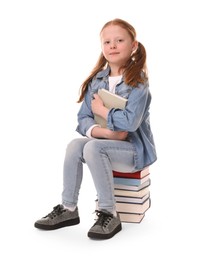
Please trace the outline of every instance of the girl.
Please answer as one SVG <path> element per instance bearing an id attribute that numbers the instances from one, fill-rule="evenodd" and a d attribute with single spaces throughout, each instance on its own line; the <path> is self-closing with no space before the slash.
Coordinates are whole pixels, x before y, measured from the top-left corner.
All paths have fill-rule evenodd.
<path id="1" fill-rule="evenodd" d="M 127 172 L 132 172 L 140 170 L 156 161 L 156 152 L 153 137 L 150 126 L 149 112 L 149 108 L 151 101 L 151 95 L 149 89 L 146 64 L 146 54 L 144 46 L 136 40 L 136 30 L 127 22 L 120 19 L 115 19 L 106 23 L 103 27 L 100 33 L 101 46 L 102 52 L 96 65 L 90 75 L 82 84 L 80 96 L 78 102 L 82 102 L 78 115 L 78 121 L 77 132 L 84 136 L 73 140 L 68 144 L 65 157 L 63 175 L 63 182 L 62 203 L 53 208 L 53 211 L 46 216 L 35 222 L 35 227 L 41 229 L 50 230 L 72 225 L 76 225 L 80 222 L 77 205 L 79 192 L 83 175 L 83 163 L 86 163 L 92 175 L 93 180 L 97 193 L 98 201 L 97 220 L 88 232 L 88 237 L 92 238 L 105 239 L 111 238 L 122 229 L 121 223 L 119 215 L 116 211 L 114 193 L 113 170 Z M 125 109 L 107 109 L 100 98 L 97 93 L 101 87 L 128 99 Z M 94 114 L 106 119 L 107 124 L 107 128 L 104 128 L 94 122 Z"/>

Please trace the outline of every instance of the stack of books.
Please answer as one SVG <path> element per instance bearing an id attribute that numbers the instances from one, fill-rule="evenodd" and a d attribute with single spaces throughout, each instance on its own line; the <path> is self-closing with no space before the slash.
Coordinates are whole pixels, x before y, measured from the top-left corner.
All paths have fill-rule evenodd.
<path id="1" fill-rule="evenodd" d="M 120 216 L 121 222 L 135 223 L 139 223 L 144 219 L 145 213 L 150 207 L 151 201 L 149 187 L 151 183 L 150 177 L 149 167 L 148 167 L 140 171 L 132 173 L 125 173 L 121 172 L 113 171 L 114 183 L 114 190 L 116 201 L 116 209 Z"/>

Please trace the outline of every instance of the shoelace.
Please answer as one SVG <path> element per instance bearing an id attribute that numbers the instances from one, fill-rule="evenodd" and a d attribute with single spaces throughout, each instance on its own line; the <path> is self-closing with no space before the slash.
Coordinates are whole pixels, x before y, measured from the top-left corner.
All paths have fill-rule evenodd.
<path id="1" fill-rule="evenodd" d="M 108 213 L 101 211 L 95 210 L 97 211 L 95 211 L 98 218 L 95 224 L 93 225 L 99 225 L 105 227 L 107 226 L 113 217 L 113 214 L 109 213 Z"/>
<path id="2" fill-rule="evenodd" d="M 55 206 L 53 209 L 53 211 L 46 216 L 45 217 L 45 218 L 48 217 L 52 219 L 53 218 L 63 213 L 65 210 L 62 206 L 63 205 L 58 204 L 60 205 Z"/>

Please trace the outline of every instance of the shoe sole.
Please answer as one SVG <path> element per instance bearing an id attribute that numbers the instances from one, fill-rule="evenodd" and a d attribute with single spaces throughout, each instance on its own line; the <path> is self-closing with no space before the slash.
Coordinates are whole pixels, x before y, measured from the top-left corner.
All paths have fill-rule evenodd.
<path id="1" fill-rule="evenodd" d="M 48 225 L 40 224 L 36 222 L 36 223 L 33 225 L 37 228 L 45 230 L 53 230 L 68 226 L 76 225 L 80 223 L 80 219 L 79 217 L 77 218 L 68 220 L 58 223 L 54 225 Z"/>
<path id="2" fill-rule="evenodd" d="M 120 231 L 122 230 L 122 226 L 121 224 L 117 226 L 112 232 L 107 234 L 97 233 L 90 231 L 92 232 L 88 232 L 88 236 L 89 238 L 98 239 L 109 239 L 111 238 Z"/>

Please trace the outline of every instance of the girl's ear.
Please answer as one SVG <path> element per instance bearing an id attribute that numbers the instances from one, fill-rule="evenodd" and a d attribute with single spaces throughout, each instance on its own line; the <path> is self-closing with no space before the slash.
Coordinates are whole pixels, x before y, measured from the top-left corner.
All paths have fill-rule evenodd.
<path id="1" fill-rule="evenodd" d="M 134 41 L 132 44 L 132 54 L 136 52 L 138 47 L 138 41 Z"/>

